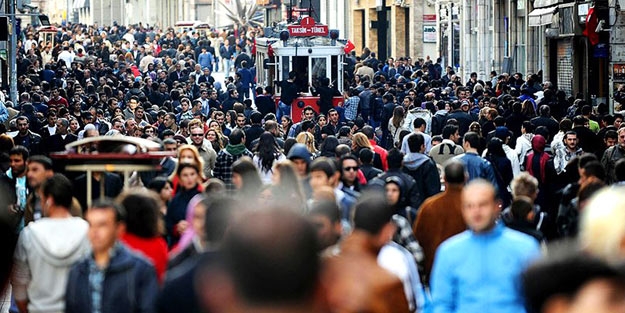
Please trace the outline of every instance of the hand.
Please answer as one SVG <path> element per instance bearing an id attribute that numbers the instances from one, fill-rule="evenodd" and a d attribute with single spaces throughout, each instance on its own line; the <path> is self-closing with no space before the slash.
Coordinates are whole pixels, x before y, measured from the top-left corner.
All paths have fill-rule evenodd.
<path id="1" fill-rule="evenodd" d="M 21 211 L 18 205 L 16 204 L 11 204 L 7 207 L 9 208 L 9 213 L 13 214 L 17 214 Z"/>
<path id="2" fill-rule="evenodd" d="M 176 224 L 176 229 L 180 235 L 181 234 L 184 233 L 188 227 L 188 222 L 184 220 L 182 220 Z"/>

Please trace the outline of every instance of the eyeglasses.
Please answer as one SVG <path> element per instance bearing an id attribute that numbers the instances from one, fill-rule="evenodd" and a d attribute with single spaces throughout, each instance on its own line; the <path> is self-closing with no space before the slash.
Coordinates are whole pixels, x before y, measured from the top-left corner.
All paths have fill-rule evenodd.
<path id="1" fill-rule="evenodd" d="M 358 166 L 354 166 L 352 167 L 344 167 L 344 170 L 348 172 L 351 171 L 358 171 L 359 169 L 359 167 Z"/>
<path id="2" fill-rule="evenodd" d="M 203 134 L 191 134 L 192 137 L 199 137 L 203 136 Z"/>

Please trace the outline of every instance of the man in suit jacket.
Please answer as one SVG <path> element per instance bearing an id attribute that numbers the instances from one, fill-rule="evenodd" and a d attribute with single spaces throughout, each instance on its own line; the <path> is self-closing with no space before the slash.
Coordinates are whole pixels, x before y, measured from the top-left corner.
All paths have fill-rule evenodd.
<path id="1" fill-rule="evenodd" d="M 68 132 L 69 121 L 64 118 L 58 118 L 56 124 L 57 128 L 56 133 L 49 138 L 49 142 L 45 145 L 47 148 L 47 154 L 54 152 L 65 151 L 65 146 L 77 140 L 77 136 Z"/>

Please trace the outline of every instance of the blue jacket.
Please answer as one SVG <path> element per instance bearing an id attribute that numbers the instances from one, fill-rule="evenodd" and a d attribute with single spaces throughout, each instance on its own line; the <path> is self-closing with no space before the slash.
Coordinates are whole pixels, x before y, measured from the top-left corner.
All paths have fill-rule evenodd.
<path id="1" fill-rule="evenodd" d="M 522 297 L 520 275 L 525 268 L 539 253 L 539 246 L 537 241 L 532 237 L 510 229 L 498 223 L 492 231 L 482 234 L 476 234 L 469 230 L 452 237 L 441 244 L 437 250 L 430 281 L 433 309 L 433 313 L 450 313 L 454 312 L 471 313 L 488 313 L 495 312 L 518 313 L 525 313 L 524 301 Z"/>
<path id="2" fill-rule="evenodd" d="M 101 302 L 101 313 L 121 313 L 140 312 L 148 313 L 155 312 L 156 299 L 159 290 L 156 271 L 148 261 L 132 253 L 125 246 L 120 244 L 106 270 L 102 288 Z M 65 313 L 73 313 L 92 312 L 92 298 L 89 277 L 89 260 L 88 258 L 73 265 L 69 274 L 66 292 L 66 304 Z"/>
<path id="3" fill-rule="evenodd" d="M 499 189 L 498 183 L 492 166 L 490 162 L 482 157 L 475 153 L 465 153 L 452 158 L 458 160 L 459 160 L 465 165 L 465 169 L 468 174 L 468 181 L 480 178 L 484 179 L 492 183 L 496 190 L 500 190 Z"/>

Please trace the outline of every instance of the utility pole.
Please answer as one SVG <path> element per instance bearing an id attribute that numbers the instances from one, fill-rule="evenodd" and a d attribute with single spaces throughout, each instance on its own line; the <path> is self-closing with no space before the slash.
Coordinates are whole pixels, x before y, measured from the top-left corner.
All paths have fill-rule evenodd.
<path id="1" fill-rule="evenodd" d="M 9 19 L 11 24 L 10 31 L 10 47 L 8 55 L 9 75 L 10 99 L 16 107 L 18 103 L 17 78 L 17 47 L 16 20 L 17 18 L 15 14 L 16 10 L 15 5 L 16 5 L 15 0 L 7 0 L 8 9 L 9 13 Z"/>

